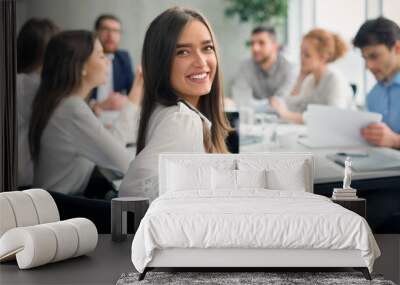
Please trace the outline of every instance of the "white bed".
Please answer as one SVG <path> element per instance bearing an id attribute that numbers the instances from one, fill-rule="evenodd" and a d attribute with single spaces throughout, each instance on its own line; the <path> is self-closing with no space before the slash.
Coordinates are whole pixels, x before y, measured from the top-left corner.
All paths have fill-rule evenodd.
<path id="1" fill-rule="evenodd" d="M 360 216 L 332 202 L 328 198 L 312 194 L 314 165 L 312 155 L 308 153 L 264 153 L 260 154 L 216 155 L 170 154 L 160 155 L 160 164 L 159 183 L 160 197 L 153 202 L 141 223 L 132 243 L 132 261 L 137 270 L 142 273 L 141 279 L 149 269 L 157 267 L 248 267 L 351 267 L 364 269 L 363 273 L 368 278 L 373 266 L 374 260 L 381 254 L 367 222 Z"/>

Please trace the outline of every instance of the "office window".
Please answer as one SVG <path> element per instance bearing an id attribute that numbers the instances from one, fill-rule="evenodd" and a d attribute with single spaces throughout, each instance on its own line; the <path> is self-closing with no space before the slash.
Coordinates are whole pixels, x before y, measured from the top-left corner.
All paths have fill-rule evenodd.
<path id="1" fill-rule="evenodd" d="M 382 10 L 383 16 L 384 16 L 394 21 L 399 25 L 400 25 L 400 1 L 398 0 L 383 0 L 382 5 Z"/>
<path id="2" fill-rule="evenodd" d="M 358 29 L 365 19 L 365 0 L 354 0 L 350 1 L 346 0 L 339 0 L 331 1 L 321 0 L 317 0 L 315 6 L 315 16 L 316 26 L 324 28 L 338 33 L 347 40 L 351 40 L 354 36 Z"/>
<path id="3" fill-rule="evenodd" d="M 365 0 L 354 0 L 350 1 L 346 0 L 337 0 L 333 1 L 319 0 L 315 0 L 315 26 L 326 29 L 339 34 L 341 36 L 350 44 L 350 50 L 344 57 L 333 64 L 336 68 L 338 68 L 351 83 L 357 85 L 357 104 L 363 104 L 366 90 L 364 82 L 364 63 L 360 51 L 352 47 L 351 42 L 359 28 L 365 20 L 365 14 L 366 4 Z"/>

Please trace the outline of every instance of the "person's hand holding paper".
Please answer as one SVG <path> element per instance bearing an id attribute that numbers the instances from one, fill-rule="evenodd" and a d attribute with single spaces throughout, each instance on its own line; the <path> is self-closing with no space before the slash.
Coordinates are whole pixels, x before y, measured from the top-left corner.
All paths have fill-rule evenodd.
<path id="1" fill-rule="evenodd" d="M 382 115 L 377 113 L 346 110 L 331 106 L 317 105 L 309 104 L 305 118 L 308 134 L 307 140 L 300 142 L 311 147 L 341 147 L 366 145 L 367 141 L 361 135 L 360 130 L 372 124 L 380 123 L 382 119 Z"/>
<path id="2" fill-rule="evenodd" d="M 400 148 L 400 135 L 393 132 L 383 121 L 378 123 L 373 123 L 364 128 L 361 129 L 361 134 L 364 139 L 368 142 L 375 145 L 385 147 Z"/>

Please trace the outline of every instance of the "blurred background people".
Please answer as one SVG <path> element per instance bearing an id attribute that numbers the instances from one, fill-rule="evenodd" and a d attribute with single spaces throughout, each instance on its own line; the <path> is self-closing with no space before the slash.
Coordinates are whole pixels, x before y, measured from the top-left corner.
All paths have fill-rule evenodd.
<path id="1" fill-rule="evenodd" d="M 25 22 L 21 28 L 18 35 L 17 40 L 17 89 L 16 95 L 17 107 L 18 143 L 18 186 L 25 188 L 33 184 L 33 164 L 29 150 L 28 136 L 28 132 L 31 114 L 32 103 L 40 83 L 40 75 L 43 63 L 43 59 L 46 47 L 51 38 L 60 31 L 58 28 L 51 20 L 43 18 L 32 18 Z"/>
<path id="2" fill-rule="evenodd" d="M 298 96 L 288 96 L 283 100 L 275 96 L 270 98 L 271 105 L 276 111 L 282 119 L 295 123 L 304 123 L 303 113 L 306 111 L 308 104 L 317 104 L 333 106 L 341 108 L 352 108 L 353 104 L 353 93 L 350 84 L 342 74 L 336 69 L 328 65 L 340 58 L 346 53 L 348 49 L 347 45 L 342 38 L 335 34 L 323 29 L 313 29 L 303 37 L 301 48 L 301 74 L 306 75 L 301 84 Z"/>
<path id="3" fill-rule="evenodd" d="M 128 168 L 132 156 L 126 148 L 127 138 L 127 133 L 135 131 L 137 125 L 138 109 L 136 100 L 140 97 L 132 93 L 121 112 L 121 117 L 131 116 L 131 120 L 124 120 L 125 124 L 115 124 L 112 129 L 107 130 L 94 114 L 86 102 L 87 98 L 94 87 L 104 84 L 107 78 L 107 73 L 110 62 L 104 53 L 102 46 L 90 31 L 79 30 L 62 32 L 52 38 L 49 43 L 45 53 L 40 85 L 32 106 L 32 114 L 29 131 L 29 139 L 30 149 L 34 163 L 34 181 L 33 186 L 60 193 L 72 195 L 84 195 L 90 198 L 102 198 L 113 188 L 109 180 L 123 177 Z M 135 83 L 134 90 L 141 92 L 139 76 Z M 110 176 L 103 175 L 101 168 L 106 169 Z"/>
<path id="4" fill-rule="evenodd" d="M 95 32 L 111 64 L 108 68 L 107 78 L 105 83 L 94 89 L 90 98 L 92 107 L 96 114 L 98 114 L 103 110 L 121 110 L 125 102 L 133 84 L 134 76 L 131 59 L 127 51 L 119 49 L 122 31 L 121 22 L 115 15 L 109 14 L 104 14 L 99 16 L 95 22 Z"/>
<path id="5" fill-rule="evenodd" d="M 268 100 L 271 96 L 281 97 L 290 93 L 293 87 L 295 79 L 295 71 L 294 67 L 279 51 L 279 45 L 276 39 L 275 28 L 260 26 L 253 29 L 250 42 L 252 58 L 245 61 L 240 66 L 232 87 L 233 98 L 241 107 L 245 102 L 257 112 L 264 112 L 271 111 Z M 246 88 L 251 92 L 251 97 L 246 94 Z"/>
<path id="6" fill-rule="evenodd" d="M 368 110 L 382 114 L 384 122 L 372 124 L 365 128 L 361 132 L 363 137 L 370 143 L 374 145 L 396 148 L 400 148 L 400 28 L 395 22 L 383 17 L 366 21 L 360 28 L 353 41 L 353 45 L 361 49 L 367 67 L 378 81 L 366 96 L 366 106 Z"/>

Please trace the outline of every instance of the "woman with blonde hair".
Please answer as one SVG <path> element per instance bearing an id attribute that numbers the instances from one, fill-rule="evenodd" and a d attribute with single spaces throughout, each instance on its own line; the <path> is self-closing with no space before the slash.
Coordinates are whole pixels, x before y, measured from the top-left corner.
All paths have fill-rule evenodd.
<path id="1" fill-rule="evenodd" d="M 278 98 L 273 97 L 270 101 L 272 106 L 282 118 L 290 122 L 297 123 L 304 123 L 303 112 L 305 112 L 308 104 L 317 104 L 335 106 L 342 108 L 350 108 L 352 105 L 352 91 L 348 82 L 340 72 L 329 66 L 329 64 L 344 56 L 348 49 L 347 43 L 338 35 L 320 28 L 309 31 L 303 38 L 301 49 L 301 73 L 307 74 L 301 86 L 299 96 L 291 96 L 286 98 L 286 103 Z"/>

